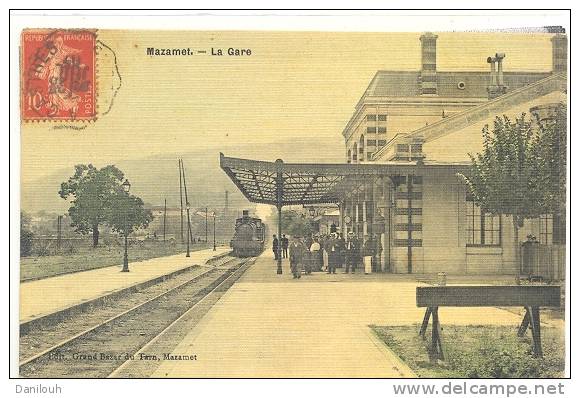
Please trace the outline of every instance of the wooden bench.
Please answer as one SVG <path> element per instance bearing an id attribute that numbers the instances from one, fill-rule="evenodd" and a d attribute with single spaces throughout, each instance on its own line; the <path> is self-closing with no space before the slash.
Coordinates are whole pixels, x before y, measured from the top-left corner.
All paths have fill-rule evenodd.
<path id="1" fill-rule="evenodd" d="M 531 327 L 533 342 L 533 351 L 535 356 L 542 356 L 540 325 L 540 307 L 560 307 L 560 286 L 537 285 L 531 286 L 464 286 L 440 286 L 416 287 L 416 302 L 418 307 L 427 307 L 419 333 L 424 338 L 431 317 L 432 319 L 432 333 L 431 350 L 433 355 L 438 359 L 444 360 L 441 338 L 441 329 L 438 312 L 438 307 L 497 307 L 520 306 L 525 308 L 526 312 L 517 332 L 519 337 L 523 337 L 527 329 Z"/>

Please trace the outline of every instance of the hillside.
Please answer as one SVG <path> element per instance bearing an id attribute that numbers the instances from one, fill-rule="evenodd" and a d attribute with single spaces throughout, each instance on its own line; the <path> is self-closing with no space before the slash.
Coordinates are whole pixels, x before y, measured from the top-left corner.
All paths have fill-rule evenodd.
<path id="1" fill-rule="evenodd" d="M 189 149 L 181 154 L 157 155 L 135 160 L 121 160 L 115 163 L 125 174 L 132 184 L 131 192 L 139 196 L 149 205 L 162 205 L 166 197 L 168 207 L 179 207 L 179 190 L 178 157 L 182 157 L 186 168 L 189 199 L 192 207 L 208 206 L 219 209 L 223 208 L 225 190 L 229 190 L 229 201 L 230 209 L 249 207 L 249 203 L 219 167 L 219 151 L 231 156 L 274 161 L 277 157 L 289 162 L 343 162 L 343 149 L 339 139 L 331 143 L 314 137 L 309 142 L 295 141 L 287 141 L 274 144 L 247 145 L 234 147 L 217 143 Z M 70 168 L 60 169 L 30 184 L 21 186 L 21 206 L 24 211 L 33 213 L 40 211 L 65 213 L 69 206 L 58 194 L 60 183 L 66 180 L 73 172 L 74 165 L 70 164 Z M 95 164 L 98 168 L 105 165 Z"/>

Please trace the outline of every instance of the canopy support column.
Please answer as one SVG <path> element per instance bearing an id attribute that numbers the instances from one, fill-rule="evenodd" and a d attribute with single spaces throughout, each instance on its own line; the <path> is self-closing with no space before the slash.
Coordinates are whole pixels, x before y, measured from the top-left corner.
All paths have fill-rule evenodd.
<path id="1" fill-rule="evenodd" d="M 367 209 L 367 187 L 366 182 L 363 186 L 363 191 L 362 212 L 362 233 L 365 238 L 365 242 L 367 238 L 368 240 L 368 230 Z"/>
<path id="2" fill-rule="evenodd" d="M 283 190 L 284 192 L 283 183 L 283 174 L 282 172 L 283 162 L 281 159 L 277 159 L 276 162 L 276 206 L 278 214 L 278 235 L 277 258 L 277 274 L 280 275 L 283 273 L 282 270 L 282 222 Z"/>
<path id="3" fill-rule="evenodd" d="M 344 221 L 346 209 L 346 199 L 343 199 L 339 204 L 339 214 L 340 226 L 340 230 L 344 237 L 348 236 L 347 235 L 347 232 L 346 227 Z"/>

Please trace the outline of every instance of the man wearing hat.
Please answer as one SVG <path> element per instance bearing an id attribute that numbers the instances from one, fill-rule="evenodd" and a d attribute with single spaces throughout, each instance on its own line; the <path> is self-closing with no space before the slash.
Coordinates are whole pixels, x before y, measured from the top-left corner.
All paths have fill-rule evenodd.
<path id="1" fill-rule="evenodd" d="M 328 268 L 327 273 L 329 274 L 333 273 L 334 275 L 336 272 L 336 266 L 339 261 L 340 249 L 337 238 L 338 234 L 336 232 L 331 234 L 331 238 L 329 240 L 327 244 L 326 250 L 328 253 Z"/>
<path id="2" fill-rule="evenodd" d="M 290 265 L 294 280 L 295 279 L 300 278 L 303 264 L 306 259 L 306 249 L 300 238 L 301 237 L 297 235 L 293 235 L 293 240 L 289 247 L 289 255 Z"/>
<path id="3" fill-rule="evenodd" d="M 289 239 L 287 238 L 285 234 L 283 234 L 281 240 L 282 252 L 282 256 L 283 258 L 287 258 L 288 256 L 288 251 Z"/>
<path id="4" fill-rule="evenodd" d="M 347 241 L 345 245 L 346 255 L 346 266 L 345 273 L 349 273 L 349 267 L 354 275 L 355 270 L 360 258 L 360 243 L 356 236 L 352 231 L 348 233 Z"/>
<path id="5" fill-rule="evenodd" d="M 278 249 L 279 241 L 276 235 L 274 234 L 272 238 L 272 250 L 274 254 L 274 259 L 277 260 L 278 260 Z"/>

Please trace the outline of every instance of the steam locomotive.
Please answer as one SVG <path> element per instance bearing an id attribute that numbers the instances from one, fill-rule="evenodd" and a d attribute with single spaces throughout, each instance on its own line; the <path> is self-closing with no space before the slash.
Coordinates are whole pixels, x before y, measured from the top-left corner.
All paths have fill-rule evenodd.
<path id="1" fill-rule="evenodd" d="M 265 233 L 265 226 L 260 218 L 250 217 L 248 210 L 243 210 L 243 214 L 241 218 L 236 219 L 235 232 L 229 246 L 233 249 L 233 256 L 240 257 L 252 257 L 260 255 L 264 249 Z"/>

